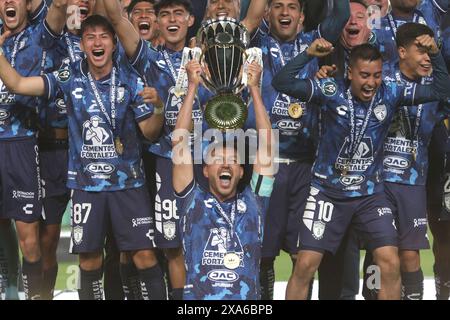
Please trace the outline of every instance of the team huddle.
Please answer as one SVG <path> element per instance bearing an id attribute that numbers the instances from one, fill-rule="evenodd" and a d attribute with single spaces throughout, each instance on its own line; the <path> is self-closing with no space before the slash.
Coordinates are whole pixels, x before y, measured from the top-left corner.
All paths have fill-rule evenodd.
<path id="1" fill-rule="evenodd" d="M 450 293 L 450 168 L 446 159 L 450 149 L 448 115 L 450 111 L 450 0 L 79 0 L 0 0 L 0 233 L 0 296 L 18 300 L 18 249 L 22 254 L 22 281 L 26 299 L 52 300 L 58 271 L 57 250 L 64 212 L 70 203 L 71 213 L 70 253 L 79 255 L 79 299 L 176 300 L 273 300 L 275 276 L 274 261 L 283 249 L 293 260 L 285 299 L 310 300 L 314 275 L 319 273 L 319 299 L 354 299 L 358 293 L 360 250 L 365 250 L 363 298 L 422 300 L 424 281 L 419 251 L 430 248 L 427 233 L 428 224 L 434 237 L 436 299 L 448 300 Z M 204 65 L 214 41 L 236 45 L 236 30 L 228 26 L 237 25 L 249 35 L 245 66 L 233 76 L 245 83 L 238 94 L 247 107 L 243 135 L 211 125 L 211 100 L 223 97 L 224 88 L 212 93 L 211 86 L 223 80 L 216 64 Z M 214 26 L 205 32 L 213 41 L 194 36 L 205 25 Z M 368 285 L 375 266 L 376 285 Z M 226 118 L 232 111 L 214 114 Z M 222 26 L 222 33 L 209 35 Z"/>

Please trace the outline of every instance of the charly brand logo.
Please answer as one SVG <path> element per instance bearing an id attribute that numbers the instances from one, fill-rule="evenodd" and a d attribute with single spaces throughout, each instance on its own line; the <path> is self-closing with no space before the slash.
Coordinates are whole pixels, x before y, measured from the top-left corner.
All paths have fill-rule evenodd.
<path id="1" fill-rule="evenodd" d="M 66 109 L 66 105 L 64 100 L 62 99 L 57 99 L 56 102 L 56 106 L 60 109 L 65 111 Z"/>
<path id="2" fill-rule="evenodd" d="M 0 121 L 1 121 L 5 120 L 9 118 L 10 114 L 7 110 L 1 109 L 0 110 Z"/>

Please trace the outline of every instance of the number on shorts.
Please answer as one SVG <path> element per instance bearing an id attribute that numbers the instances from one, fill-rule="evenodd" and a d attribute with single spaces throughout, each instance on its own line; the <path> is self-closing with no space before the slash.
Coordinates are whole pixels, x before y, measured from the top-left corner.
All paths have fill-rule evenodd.
<path id="1" fill-rule="evenodd" d="M 166 220 L 175 219 L 179 219 L 178 215 L 177 214 L 176 200 L 171 200 L 167 199 L 162 202 L 162 208 L 164 209 L 165 213 L 163 214 L 163 218 Z"/>
<path id="2" fill-rule="evenodd" d="M 318 203 L 320 207 L 319 210 L 319 215 L 318 219 L 319 221 L 330 222 L 331 220 L 334 207 L 334 205 L 333 204 L 329 202 L 319 201 Z"/>
<path id="3" fill-rule="evenodd" d="M 90 203 L 84 203 L 80 204 L 78 203 L 73 205 L 73 220 L 75 224 L 81 224 L 81 223 L 85 224 L 87 221 L 92 207 Z M 83 211 L 85 212 L 84 219 L 83 218 Z"/>

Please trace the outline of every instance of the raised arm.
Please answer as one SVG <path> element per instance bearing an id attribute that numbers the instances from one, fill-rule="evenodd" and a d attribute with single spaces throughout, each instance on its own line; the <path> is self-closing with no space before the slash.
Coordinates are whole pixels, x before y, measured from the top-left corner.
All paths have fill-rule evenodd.
<path id="1" fill-rule="evenodd" d="M 0 78 L 9 91 L 11 93 L 30 96 L 43 96 L 45 93 L 45 88 L 44 81 L 42 77 L 22 77 L 11 65 L 7 60 L 4 55 L 2 45 L 5 39 L 8 35 L 10 31 L 6 31 L 0 38 Z"/>
<path id="2" fill-rule="evenodd" d="M 198 61 L 192 60 L 186 66 L 186 70 L 188 74 L 188 78 L 189 82 L 187 94 L 184 98 L 183 104 L 179 112 L 175 129 L 173 132 L 172 142 L 173 150 L 172 154 L 173 168 L 173 185 L 175 193 L 182 193 L 194 179 L 193 166 L 193 161 L 191 151 L 189 144 L 190 138 L 190 130 L 192 122 L 192 111 L 195 98 L 200 82 L 201 67 Z"/>
<path id="3" fill-rule="evenodd" d="M 31 6 L 30 11 L 31 13 L 35 13 L 36 11 L 41 5 L 44 0 L 31 0 L 30 3 L 31 1 Z"/>
<path id="4" fill-rule="evenodd" d="M 51 30 L 54 34 L 58 35 L 62 34 L 63 31 L 66 24 L 67 16 L 67 6 L 68 0 L 53 0 L 46 17 L 46 21 Z"/>
<path id="5" fill-rule="evenodd" d="M 350 17 L 350 9 L 349 0 L 334 0 L 334 4 L 332 13 L 326 17 L 326 18 L 320 25 L 320 30 L 321 36 L 333 44 L 337 42 L 342 32 L 342 30 Z"/>
<path id="6" fill-rule="evenodd" d="M 275 173 L 274 164 L 274 154 L 277 147 L 271 123 L 262 99 L 259 85 L 262 72 L 262 67 L 254 62 L 248 67 L 249 78 L 248 87 L 253 101 L 256 124 L 259 140 L 256 161 L 253 167 L 253 172 L 258 175 L 262 175 L 268 177 L 273 177 Z"/>
<path id="7" fill-rule="evenodd" d="M 138 47 L 140 39 L 139 35 L 131 23 L 127 18 L 122 15 L 122 9 L 121 5 L 118 0 L 108 0 L 104 2 L 107 16 L 116 31 L 120 41 L 122 44 L 128 57 L 131 58 L 134 56 Z"/>
<path id="8" fill-rule="evenodd" d="M 245 18 L 242 20 L 242 24 L 248 29 L 249 33 L 253 33 L 260 25 L 261 22 L 264 16 L 266 7 L 268 2 L 267 0 L 251 0 L 251 2 L 248 8 L 247 14 Z"/>
<path id="9" fill-rule="evenodd" d="M 296 78 L 300 72 L 313 57 L 323 57 L 329 54 L 333 49 L 332 45 L 324 39 L 316 39 L 307 50 L 300 54 L 292 60 L 273 78 L 272 83 L 273 87 L 278 91 L 286 94 L 290 96 L 301 100 L 302 101 L 310 101 L 312 97 L 313 86 L 312 85 L 311 79 L 298 79 Z"/>
<path id="10" fill-rule="evenodd" d="M 106 17 L 107 15 L 105 5 L 106 2 L 110 2 L 112 0 L 103 1 L 105 0 L 94 0 L 95 1 L 95 3 L 93 9 L 93 14 L 98 15 L 100 15 Z M 89 0 L 89 1 L 93 1 L 93 0 Z"/>

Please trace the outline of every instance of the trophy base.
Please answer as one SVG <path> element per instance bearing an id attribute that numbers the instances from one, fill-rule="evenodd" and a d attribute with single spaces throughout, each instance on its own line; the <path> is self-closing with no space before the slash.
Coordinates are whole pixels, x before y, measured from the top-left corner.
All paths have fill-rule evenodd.
<path id="1" fill-rule="evenodd" d="M 243 100 L 239 96 L 232 94 L 221 94 L 208 101 L 205 110 L 205 119 L 209 127 L 222 130 L 242 128 L 244 125 L 248 114 L 247 107 Z"/>

